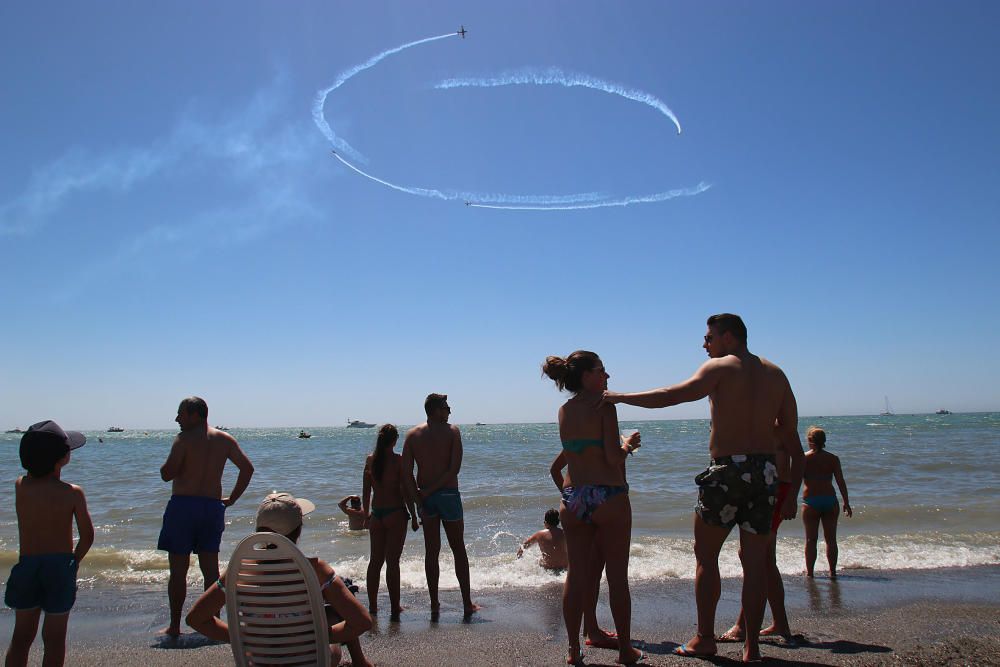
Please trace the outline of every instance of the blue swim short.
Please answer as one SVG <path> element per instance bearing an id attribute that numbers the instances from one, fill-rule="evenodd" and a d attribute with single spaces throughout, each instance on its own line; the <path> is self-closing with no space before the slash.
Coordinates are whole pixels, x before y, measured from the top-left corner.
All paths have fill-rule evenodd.
<path id="1" fill-rule="evenodd" d="M 219 552 L 222 534 L 225 527 L 225 506 L 218 498 L 173 495 L 168 503 L 163 516 L 163 522 L 157 548 L 170 553 L 181 554 Z"/>
<path id="2" fill-rule="evenodd" d="M 460 492 L 457 488 L 442 488 L 432 494 L 422 502 L 423 516 L 430 518 L 439 518 L 444 521 L 458 521 L 464 518 Z"/>
<path id="3" fill-rule="evenodd" d="M 72 553 L 57 553 L 22 556 L 12 569 L 6 585 L 5 604 L 14 610 L 28 610 L 40 608 L 47 614 L 68 614 L 75 603 L 77 564 Z"/>

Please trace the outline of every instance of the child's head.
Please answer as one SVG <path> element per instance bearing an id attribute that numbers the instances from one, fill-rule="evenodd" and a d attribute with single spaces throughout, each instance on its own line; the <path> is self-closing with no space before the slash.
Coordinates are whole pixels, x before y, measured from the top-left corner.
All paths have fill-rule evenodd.
<path id="1" fill-rule="evenodd" d="M 53 472 L 58 464 L 63 461 L 71 450 L 83 446 L 87 438 L 81 433 L 74 431 L 64 431 L 55 421 L 47 420 L 31 425 L 21 438 L 19 451 L 21 464 L 31 477 L 43 477 Z"/>
<path id="2" fill-rule="evenodd" d="M 560 521 L 559 512 L 555 509 L 549 509 L 544 516 L 544 521 L 546 525 L 550 528 L 558 527 Z"/>
<path id="3" fill-rule="evenodd" d="M 266 496 L 258 508 L 256 520 L 256 531 L 261 532 L 274 532 L 289 538 L 292 542 L 296 542 L 301 533 L 303 517 L 315 509 L 315 504 L 306 499 L 294 498 L 291 494 L 275 492 Z"/>

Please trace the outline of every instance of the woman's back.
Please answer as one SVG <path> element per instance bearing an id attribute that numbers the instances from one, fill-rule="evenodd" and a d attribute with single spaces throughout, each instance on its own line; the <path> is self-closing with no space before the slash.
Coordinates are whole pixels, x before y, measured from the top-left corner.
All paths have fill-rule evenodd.
<path id="1" fill-rule="evenodd" d="M 839 459 L 834 455 L 822 449 L 806 452 L 804 459 L 804 465 L 803 480 L 804 484 L 803 497 L 807 497 L 819 495 L 834 495 L 833 480 L 834 475 L 839 466 Z"/>
<path id="2" fill-rule="evenodd" d="M 560 409 L 559 418 L 560 437 L 569 470 L 568 475 L 575 485 L 621 485 L 625 484 L 621 466 L 610 462 L 606 453 L 609 446 L 617 453 L 620 448 L 615 407 L 609 406 L 597 407 L 600 397 L 582 393 L 568 400 Z"/>
<path id="3" fill-rule="evenodd" d="M 387 507 L 401 507 L 403 503 L 402 484 L 402 456 L 390 450 L 385 452 L 380 471 L 376 471 L 375 466 L 374 455 L 369 456 L 368 466 L 370 471 L 373 495 L 372 500 L 372 506 L 380 508 Z"/>

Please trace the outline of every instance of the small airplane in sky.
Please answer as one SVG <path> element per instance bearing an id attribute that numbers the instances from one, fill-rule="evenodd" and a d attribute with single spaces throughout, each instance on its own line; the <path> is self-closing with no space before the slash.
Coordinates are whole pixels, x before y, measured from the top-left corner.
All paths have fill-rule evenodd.
<path id="1" fill-rule="evenodd" d="M 456 30 L 456 34 L 460 35 L 464 40 L 465 37 L 466 31 L 463 24 L 458 32 Z"/>

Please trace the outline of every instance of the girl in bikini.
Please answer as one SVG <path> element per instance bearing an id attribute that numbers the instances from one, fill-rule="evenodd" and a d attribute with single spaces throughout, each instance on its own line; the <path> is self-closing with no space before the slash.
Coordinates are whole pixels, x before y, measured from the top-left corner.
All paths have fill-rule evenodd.
<path id="1" fill-rule="evenodd" d="M 635 664 L 644 658 L 644 654 L 631 645 L 630 630 L 631 601 L 628 584 L 628 570 L 631 524 L 631 508 L 624 476 L 624 460 L 639 444 L 638 432 L 625 441 L 620 440 L 616 408 L 612 405 L 598 406 L 609 377 L 600 358 L 594 352 L 576 351 L 565 358 L 549 356 L 542 367 L 543 373 L 555 382 L 557 389 L 570 391 L 574 395 L 562 405 L 558 413 L 559 431 L 572 485 L 563 486 L 560 514 L 567 540 L 569 564 L 563 597 L 563 612 L 569 641 L 568 664 L 581 664 L 580 631 L 585 606 L 592 595 L 593 579 L 590 570 L 593 544 L 599 548 L 605 559 L 611 609 L 618 637 L 618 664 Z"/>
<path id="2" fill-rule="evenodd" d="M 366 458 L 363 486 L 363 508 L 366 513 L 370 513 L 367 523 L 370 533 L 370 560 L 367 572 L 367 585 L 369 600 L 369 610 L 372 615 L 377 615 L 377 599 L 382 567 L 386 563 L 386 578 L 391 607 L 390 620 L 398 621 L 403 608 L 400 603 L 400 568 L 399 563 L 406 536 L 407 521 L 411 521 L 412 529 L 416 532 L 418 525 L 417 516 L 411 499 L 405 494 L 402 482 L 402 457 L 393 450 L 398 438 L 398 430 L 393 424 L 386 424 L 380 427 L 374 451 Z"/>
<path id="3" fill-rule="evenodd" d="M 848 491 L 843 475 L 839 458 L 825 450 L 826 435 L 824 430 L 812 425 L 807 432 L 807 439 L 810 451 L 805 454 L 802 517 L 806 535 L 805 556 L 808 577 L 813 577 L 816 558 L 819 527 L 822 522 L 831 579 L 836 577 L 838 550 L 836 536 L 840 507 L 832 483 L 835 478 L 843 500 L 843 511 L 849 518 L 853 514 L 848 498 Z"/>

